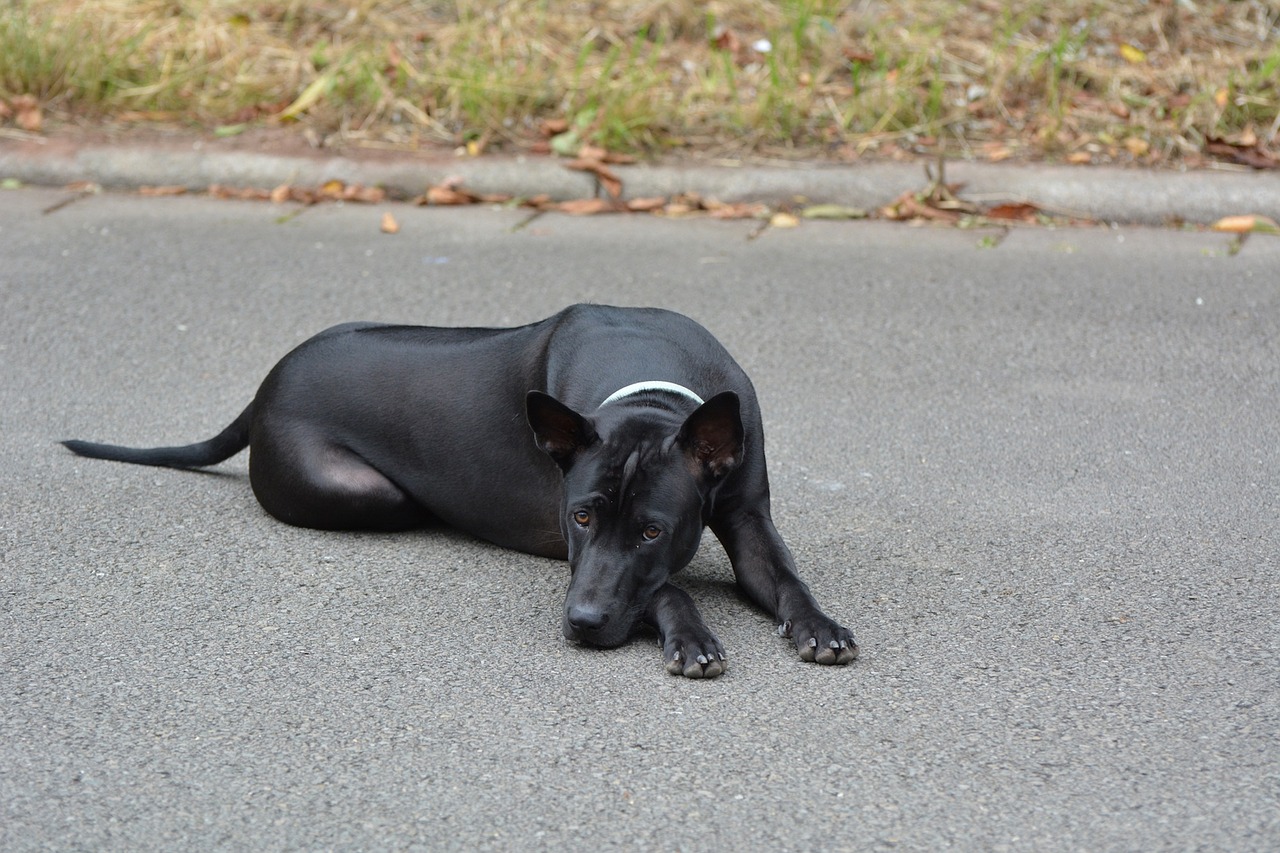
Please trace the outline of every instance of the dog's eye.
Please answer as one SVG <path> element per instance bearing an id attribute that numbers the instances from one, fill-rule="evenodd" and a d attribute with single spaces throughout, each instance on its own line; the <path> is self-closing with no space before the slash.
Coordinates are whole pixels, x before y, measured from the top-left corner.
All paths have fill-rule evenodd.
<path id="1" fill-rule="evenodd" d="M 662 532 L 660 528 L 655 525 L 648 525 L 643 529 L 642 534 L 643 538 L 647 541 L 652 541 L 658 538 Z"/>
<path id="2" fill-rule="evenodd" d="M 591 515 L 586 509 L 580 509 L 575 511 L 572 515 L 574 522 L 581 527 L 588 527 L 591 521 Z"/>

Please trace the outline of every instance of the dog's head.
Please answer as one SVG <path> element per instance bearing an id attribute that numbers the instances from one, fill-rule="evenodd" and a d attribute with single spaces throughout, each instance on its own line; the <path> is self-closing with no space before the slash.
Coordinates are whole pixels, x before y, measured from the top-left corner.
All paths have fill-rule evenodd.
<path id="1" fill-rule="evenodd" d="M 625 642 L 656 592 L 672 573 L 688 565 L 696 552 L 717 486 L 743 461 L 743 431 L 737 395 L 730 391 L 714 396 L 686 417 L 664 408 L 612 403 L 585 417 L 546 394 L 534 391 L 527 396 L 527 413 L 537 444 L 564 472 L 560 524 L 567 546 L 572 577 L 565 600 L 563 629 L 566 637 L 596 646 L 611 647 Z"/>

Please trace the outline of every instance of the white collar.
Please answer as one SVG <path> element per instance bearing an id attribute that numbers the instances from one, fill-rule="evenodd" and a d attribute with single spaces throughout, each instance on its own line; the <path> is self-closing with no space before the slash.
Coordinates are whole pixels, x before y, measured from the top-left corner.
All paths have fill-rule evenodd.
<path id="1" fill-rule="evenodd" d="M 697 394 L 685 387 L 671 382 L 650 380 L 636 383 L 624 387 L 616 391 L 604 400 L 599 406 L 602 407 L 625 397 L 649 391 L 664 391 L 677 394 L 692 400 L 701 406 L 704 402 Z"/>

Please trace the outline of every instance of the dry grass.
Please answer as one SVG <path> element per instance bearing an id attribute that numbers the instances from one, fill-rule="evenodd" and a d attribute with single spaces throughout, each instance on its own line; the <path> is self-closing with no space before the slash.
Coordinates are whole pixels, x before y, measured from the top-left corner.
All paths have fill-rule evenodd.
<path id="1" fill-rule="evenodd" d="M 580 140 L 644 156 L 686 151 L 706 156 L 837 159 L 931 154 L 944 145 L 950 156 L 1157 163 L 1199 159 L 1208 138 L 1222 137 L 1267 147 L 1280 132 L 1280 5 L 1273 0 L 1013 3 L 934 0 L 799 0 L 696 3 L 690 0 L 379 2 L 364 0 L 9 0 L 0 10 L 0 100 L 33 95 L 43 109 L 43 131 L 107 122 L 118 125 L 178 125 L 227 136 L 258 124 L 291 129 L 321 146 L 466 147 L 472 150 L 543 150 L 554 131 L 558 150 Z"/>

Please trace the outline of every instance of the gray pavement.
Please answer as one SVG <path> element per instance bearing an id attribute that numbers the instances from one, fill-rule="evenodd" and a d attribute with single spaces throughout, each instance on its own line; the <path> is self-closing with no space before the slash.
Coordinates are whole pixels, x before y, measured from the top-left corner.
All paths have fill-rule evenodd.
<path id="1" fill-rule="evenodd" d="M 284 184 L 314 188 L 329 180 L 383 187 L 406 199 L 449 179 L 459 179 L 472 191 L 530 197 L 546 193 L 557 200 L 590 197 L 595 191 L 593 176 L 564 168 L 563 161 L 550 157 L 512 157 L 450 158 L 404 155 L 386 158 L 353 151 L 349 156 L 281 156 L 238 149 L 233 141 L 186 140 L 147 145 L 75 144 L 62 140 L 33 139 L 22 143 L 0 143 L 0 177 L 48 187 L 88 181 L 118 190 L 149 186 L 181 186 L 201 192 L 211 184 L 268 188 Z M 1178 222 L 1207 224 L 1230 215 L 1259 214 L 1280 220 L 1280 173 L 1252 171 L 1232 166 L 1185 171 L 1108 167 L 996 164 L 958 160 L 947 163 L 947 181 L 963 183 L 962 197 L 978 203 L 1031 202 L 1054 214 L 1111 223 L 1161 225 Z M 814 203 L 836 203 L 874 210 L 928 184 L 921 163 L 868 162 L 849 166 L 791 164 L 786 166 L 657 164 L 615 167 L 629 199 L 693 192 L 725 202 L 793 202 L 798 196 Z"/>
<path id="2" fill-rule="evenodd" d="M 65 192 L 0 192 L 0 620 L 0 850 L 600 850 L 1274 850 L 1280 847 L 1280 595 L 1275 544 L 1280 538 L 1280 239 L 1255 236 L 1234 254 L 1225 235 L 1140 229 L 1016 230 L 999 242 L 974 232 L 864 223 L 811 223 L 746 239 L 755 223 L 543 216 L 503 210 L 319 206 L 289 218 L 271 204 L 99 195 L 56 208 Z M 332 534 L 290 528 L 268 519 L 251 498 L 243 456 L 206 475 L 76 459 L 54 443 L 68 437 L 142 443 L 204 439 L 236 415 L 268 368 L 291 346 L 329 323 L 360 318 L 439 324 L 511 324 L 537 319 L 575 300 L 660 305 L 687 312 L 715 331 L 755 378 L 765 412 L 776 516 L 819 600 L 857 631 L 864 654 L 844 670 L 807 666 L 731 588 L 728 561 L 710 535 L 684 580 L 730 652 L 730 670 L 713 683 L 667 676 L 651 637 L 607 653 L 572 647 L 557 633 L 565 567 L 439 531 L 396 536 Z M 400 219 L 399 235 L 378 232 L 383 209 Z"/>

